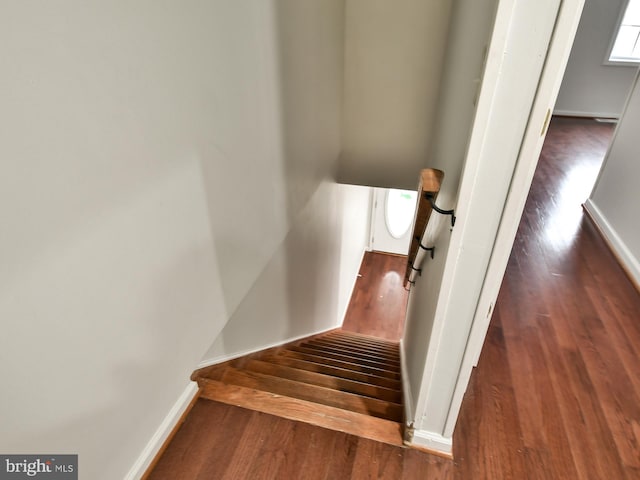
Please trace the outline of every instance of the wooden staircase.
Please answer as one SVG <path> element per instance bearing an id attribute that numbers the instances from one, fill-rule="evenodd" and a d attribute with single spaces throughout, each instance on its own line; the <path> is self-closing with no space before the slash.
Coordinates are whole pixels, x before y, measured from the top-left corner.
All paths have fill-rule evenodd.
<path id="1" fill-rule="evenodd" d="M 328 428 L 395 445 L 402 445 L 403 421 L 402 392 L 398 343 L 339 330 L 335 330 L 328 333 L 308 338 L 280 347 L 266 350 L 234 360 L 195 371 L 191 377 L 201 388 L 201 397 Z"/>

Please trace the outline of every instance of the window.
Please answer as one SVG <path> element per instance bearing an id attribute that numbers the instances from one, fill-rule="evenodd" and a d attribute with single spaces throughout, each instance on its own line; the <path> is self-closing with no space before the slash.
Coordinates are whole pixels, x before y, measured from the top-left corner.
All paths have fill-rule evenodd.
<path id="1" fill-rule="evenodd" d="M 404 190 L 392 189 L 388 189 L 385 210 L 385 220 L 388 231 L 393 238 L 400 239 L 407 233 L 412 224 L 415 213 L 415 209 L 417 197 L 417 192 Z"/>
<path id="2" fill-rule="evenodd" d="M 619 23 L 618 29 L 613 41 L 608 60 L 609 62 L 620 63 L 640 63 L 640 0 L 629 0 Z"/>

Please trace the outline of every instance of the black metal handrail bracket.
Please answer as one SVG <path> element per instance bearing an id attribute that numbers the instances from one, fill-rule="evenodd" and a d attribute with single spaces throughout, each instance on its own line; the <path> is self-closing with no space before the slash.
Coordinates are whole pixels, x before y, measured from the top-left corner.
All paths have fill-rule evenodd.
<path id="1" fill-rule="evenodd" d="M 429 192 L 425 192 L 424 196 L 428 200 L 430 204 L 432 209 L 438 213 L 444 215 L 451 215 L 451 226 L 454 227 L 455 225 L 456 218 L 454 209 L 449 210 L 445 210 L 438 207 L 435 202 L 433 195 Z"/>

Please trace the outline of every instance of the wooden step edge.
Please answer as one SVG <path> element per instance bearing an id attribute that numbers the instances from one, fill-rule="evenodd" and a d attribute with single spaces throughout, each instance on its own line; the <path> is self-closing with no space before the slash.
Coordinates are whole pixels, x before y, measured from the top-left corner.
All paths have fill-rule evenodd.
<path id="1" fill-rule="evenodd" d="M 312 349 L 323 352 L 330 352 L 351 357 L 352 358 L 360 358 L 364 360 L 370 361 L 394 367 L 394 369 L 399 370 L 400 366 L 399 358 L 386 356 L 381 356 L 371 352 L 355 352 L 340 346 L 326 345 L 308 342 L 303 342 L 298 346 L 309 349 Z"/>
<path id="2" fill-rule="evenodd" d="M 343 409 L 398 422 L 402 420 L 404 413 L 402 404 L 387 401 L 316 385 L 308 384 L 288 379 L 247 370 L 228 368 L 222 380 L 224 383 L 262 390 L 277 394 Z"/>
<path id="3" fill-rule="evenodd" d="M 235 385 L 228 385 L 215 380 L 203 379 L 202 398 L 252 410 L 341 432 L 396 446 L 403 447 L 403 428 L 402 424 L 383 419 L 311 402 Z"/>
<path id="4" fill-rule="evenodd" d="M 370 341 L 365 338 L 359 338 L 351 336 L 347 336 L 335 334 L 327 335 L 320 338 L 326 339 L 331 341 L 338 340 L 351 343 L 351 344 L 384 350 L 390 353 L 395 353 L 399 352 L 399 344 L 383 344 L 376 342 Z"/>
<path id="5" fill-rule="evenodd" d="M 394 348 L 396 349 L 399 348 L 399 341 L 386 340 L 386 339 L 370 335 L 342 330 L 333 330 L 335 331 L 327 332 L 321 336 L 325 337 L 333 336 L 357 340 L 360 340 L 385 347 Z"/>

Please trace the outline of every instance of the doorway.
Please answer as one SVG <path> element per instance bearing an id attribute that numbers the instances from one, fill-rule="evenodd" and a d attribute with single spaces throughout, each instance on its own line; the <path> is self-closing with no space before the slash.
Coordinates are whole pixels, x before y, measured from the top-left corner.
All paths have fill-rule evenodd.
<path id="1" fill-rule="evenodd" d="M 374 251 L 406 256 L 410 245 L 413 222 L 415 215 L 417 192 L 412 190 L 407 190 L 380 188 L 373 188 L 373 202 L 371 222 L 370 250 Z"/>

